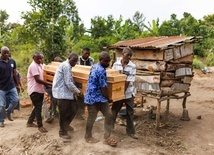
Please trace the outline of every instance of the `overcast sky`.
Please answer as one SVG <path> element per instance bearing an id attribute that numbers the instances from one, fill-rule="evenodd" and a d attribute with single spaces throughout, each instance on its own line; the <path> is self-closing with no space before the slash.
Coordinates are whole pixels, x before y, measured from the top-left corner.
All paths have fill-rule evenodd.
<path id="1" fill-rule="evenodd" d="M 178 19 L 183 18 L 183 12 L 187 12 L 192 14 L 196 19 L 200 19 L 204 16 L 210 14 L 214 14 L 214 0 L 74 0 L 78 9 L 80 17 L 84 23 L 84 24 L 88 29 L 90 26 L 90 19 L 94 17 L 100 15 L 98 16 L 106 17 L 111 14 L 117 20 L 121 14 L 125 20 L 132 17 L 137 10 L 144 14 L 147 22 L 153 19 L 157 19 L 159 17 L 160 21 L 169 20 L 172 13 L 176 14 Z M 29 0 L 1 0 L 0 7 L 1 10 L 6 10 L 9 15 L 10 15 L 9 22 L 17 22 L 22 23 L 20 16 L 22 11 L 26 11 L 31 9 L 27 2 Z"/>

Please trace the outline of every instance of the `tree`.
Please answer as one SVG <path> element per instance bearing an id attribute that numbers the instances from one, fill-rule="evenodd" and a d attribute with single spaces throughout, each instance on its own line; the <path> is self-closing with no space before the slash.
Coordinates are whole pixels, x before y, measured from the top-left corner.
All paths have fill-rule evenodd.
<path id="1" fill-rule="evenodd" d="M 166 21 L 163 22 L 160 26 L 159 31 L 159 35 L 162 36 L 173 36 L 180 35 L 181 33 L 180 26 L 180 22 L 177 18 L 177 15 L 176 14 L 172 14 L 170 20 Z"/>
<path id="2" fill-rule="evenodd" d="M 155 20 L 151 20 L 153 21 L 150 23 L 149 22 L 149 26 L 145 25 L 146 24 L 143 24 L 144 26 L 147 30 L 148 31 L 144 31 L 141 36 L 144 37 L 155 36 L 159 36 L 159 19 Z"/>
<path id="3" fill-rule="evenodd" d="M 6 11 L 7 10 L 0 10 L 0 36 L 7 32 L 8 29 L 7 26 L 6 22 L 9 17 L 9 16 Z"/>
<path id="4" fill-rule="evenodd" d="M 200 31 L 199 26 L 199 22 L 189 13 L 185 12 L 183 13 L 183 17 L 180 21 L 179 24 L 181 32 L 182 35 L 191 36 L 198 36 L 198 32 Z"/>
<path id="5" fill-rule="evenodd" d="M 66 50 L 67 48 L 71 50 L 75 40 L 78 40 L 84 33 L 84 26 L 81 22 L 81 19 L 79 18 L 78 11 L 73 0 L 30 0 L 30 4 L 33 9 L 29 12 L 23 14 L 22 18 L 25 19 L 23 27 L 25 28 L 25 32 L 29 32 L 33 37 L 32 39 L 40 50 L 44 53 L 47 60 L 50 61 L 56 56 L 62 56 L 66 54 L 65 52 L 71 52 Z M 69 33 L 70 37 L 66 33 L 71 31 L 67 30 L 72 26 L 72 33 L 73 34 Z M 70 42 L 68 41 L 70 38 Z"/>
<path id="6" fill-rule="evenodd" d="M 141 14 L 139 11 L 136 11 L 132 19 L 134 24 L 135 24 L 136 28 L 136 31 L 138 31 L 140 35 L 143 31 L 145 26 L 144 23 L 146 18 L 145 17 L 142 12 Z"/>

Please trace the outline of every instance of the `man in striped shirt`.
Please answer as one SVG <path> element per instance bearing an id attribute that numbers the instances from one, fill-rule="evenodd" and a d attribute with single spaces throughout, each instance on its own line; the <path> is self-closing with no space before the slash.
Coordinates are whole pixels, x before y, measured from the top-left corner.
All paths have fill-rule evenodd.
<path id="1" fill-rule="evenodd" d="M 134 87 L 133 82 L 135 81 L 136 71 L 136 65 L 132 63 L 130 59 L 131 59 L 132 55 L 132 51 L 129 47 L 125 47 L 122 52 L 122 59 L 120 59 L 116 62 L 114 63 L 112 68 L 120 71 L 120 73 L 127 75 L 126 81 L 125 84 L 125 99 L 118 101 L 114 102 L 112 106 L 112 112 L 114 119 L 114 123 L 116 120 L 117 115 L 124 103 L 125 103 L 126 107 L 126 119 L 127 123 L 126 130 L 127 133 L 131 138 L 138 139 L 138 137 L 135 133 L 135 128 L 133 119 L 134 107 L 134 96 L 133 98 L 134 92 Z"/>

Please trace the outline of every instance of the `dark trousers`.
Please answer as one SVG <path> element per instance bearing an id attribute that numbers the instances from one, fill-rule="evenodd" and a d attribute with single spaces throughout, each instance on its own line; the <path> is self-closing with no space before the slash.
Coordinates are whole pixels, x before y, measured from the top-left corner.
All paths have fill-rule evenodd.
<path id="1" fill-rule="evenodd" d="M 68 128 L 70 124 L 74 118 L 77 112 L 78 106 L 76 100 L 59 99 L 57 99 L 58 106 L 59 112 L 59 124 L 60 128 L 59 133 L 61 135 L 67 135 Z"/>
<path id="2" fill-rule="evenodd" d="M 76 117 L 79 118 L 80 118 L 84 115 L 85 111 L 86 104 L 84 102 L 84 98 L 80 97 L 79 96 L 77 100 L 78 104 L 78 109 Z"/>
<path id="3" fill-rule="evenodd" d="M 28 123 L 31 124 L 32 124 L 35 118 L 36 118 L 37 122 L 39 128 L 43 126 L 42 121 L 41 111 L 42 107 L 42 103 L 44 98 L 44 94 L 35 92 L 33 92 L 30 96 L 32 102 L 34 106 L 33 110 L 32 111 L 28 120 Z"/>
<path id="4" fill-rule="evenodd" d="M 55 98 L 53 96 L 52 92 L 52 88 L 45 88 L 45 90 L 48 94 L 50 98 L 50 105 L 49 109 L 50 117 L 56 115 L 57 113 L 57 109 L 56 111 L 57 107 L 57 102 Z"/>
<path id="5" fill-rule="evenodd" d="M 95 103 L 92 105 L 87 105 L 88 111 L 88 115 L 86 127 L 86 131 L 85 138 L 91 138 L 92 136 L 92 131 L 93 125 L 97 116 L 98 112 L 101 111 L 101 112 L 104 116 L 105 117 L 104 128 L 105 132 L 104 134 L 104 138 L 106 139 L 110 137 L 113 125 L 113 119 L 111 111 L 108 103 Z"/>
<path id="6" fill-rule="evenodd" d="M 127 124 L 126 129 L 127 134 L 135 134 L 135 130 L 133 118 L 134 110 L 134 98 L 132 98 L 134 97 L 130 98 L 114 102 L 112 106 L 112 111 L 113 119 L 114 123 L 115 123 L 117 116 L 118 113 L 123 105 L 124 102 L 126 106 L 126 120 Z"/>

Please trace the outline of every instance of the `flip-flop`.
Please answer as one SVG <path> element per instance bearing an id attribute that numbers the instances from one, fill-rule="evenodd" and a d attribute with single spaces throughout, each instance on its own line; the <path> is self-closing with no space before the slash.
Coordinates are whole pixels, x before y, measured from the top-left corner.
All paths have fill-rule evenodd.
<path id="1" fill-rule="evenodd" d="M 44 127 L 42 127 L 38 128 L 39 131 L 43 133 L 48 132 Z"/>
<path id="2" fill-rule="evenodd" d="M 107 138 L 109 139 L 105 139 L 103 143 L 113 147 L 116 147 L 117 143 L 117 141 L 112 138 Z"/>
<path id="3" fill-rule="evenodd" d="M 87 143 L 95 143 L 99 142 L 99 140 L 92 137 L 88 138 L 85 139 Z"/>
<path id="4" fill-rule="evenodd" d="M 29 127 L 39 127 L 35 124 L 33 123 L 29 124 L 31 123 L 27 123 L 26 126 Z"/>

